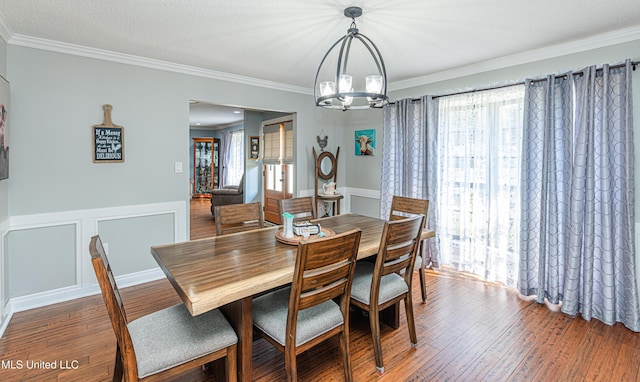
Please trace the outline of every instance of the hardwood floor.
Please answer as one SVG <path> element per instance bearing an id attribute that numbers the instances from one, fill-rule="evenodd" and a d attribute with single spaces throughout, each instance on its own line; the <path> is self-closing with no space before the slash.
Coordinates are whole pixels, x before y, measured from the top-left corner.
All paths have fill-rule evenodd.
<path id="1" fill-rule="evenodd" d="M 381 376 L 376 375 L 368 320 L 355 312 L 351 321 L 350 337 L 353 374 L 356 381 L 601 381 L 635 381 L 639 379 L 640 337 L 620 324 L 608 326 L 594 320 L 590 322 L 549 311 L 546 307 L 519 299 L 514 291 L 460 274 L 429 271 L 427 277 L 429 298 L 426 304 L 420 303 L 419 279 L 416 272 L 413 285 L 414 310 L 418 335 L 418 348 L 411 349 L 403 311 L 400 329 L 394 330 L 382 325 L 381 334 L 386 373 Z M 0 381 L 107 381 L 111 379 L 115 349 L 115 338 L 101 295 L 96 295 L 15 314 L 0 342 Z M 179 302 L 179 298 L 166 279 L 120 290 L 130 320 Z M 298 357 L 299 381 L 343 381 L 342 366 L 337 348 L 339 342 L 331 340 L 312 349 Z M 283 355 L 261 339 L 253 343 L 254 380 L 266 382 L 284 380 Z M 182 377 L 179 381 L 215 381 L 211 373 L 196 369 Z"/>
<path id="2" fill-rule="evenodd" d="M 210 210 L 211 204 L 210 199 L 192 199 L 190 203 L 190 236 L 191 240 L 214 236 L 215 236 L 215 222 Z"/>

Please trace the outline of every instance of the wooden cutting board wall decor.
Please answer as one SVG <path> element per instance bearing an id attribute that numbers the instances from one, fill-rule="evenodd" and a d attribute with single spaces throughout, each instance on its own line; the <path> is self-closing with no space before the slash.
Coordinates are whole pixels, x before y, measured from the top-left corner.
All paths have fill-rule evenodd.
<path id="1" fill-rule="evenodd" d="M 112 105 L 106 104 L 103 105 L 104 115 L 103 123 L 98 125 L 93 125 L 93 163 L 119 163 L 124 162 L 124 126 L 113 125 L 111 117 Z"/>

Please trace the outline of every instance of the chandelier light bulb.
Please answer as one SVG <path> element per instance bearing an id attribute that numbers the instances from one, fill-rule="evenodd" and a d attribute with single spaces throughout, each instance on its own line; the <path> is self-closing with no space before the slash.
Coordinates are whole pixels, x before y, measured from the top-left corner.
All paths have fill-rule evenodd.
<path id="1" fill-rule="evenodd" d="M 369 93 L 376 93 L 378 94 L 382 92 L 383 82 L 382 76 L 380 75 L 368 75 L 370 76 L 366 76 L 366 92 Z"/>
<path id="2" fill-rule="evenodd" d="M 350 75 L 340 75 L 339 78 L 339 83 L 338 90 L 339 88 L 339 93 L 346 93 L 352 90 L 352 76 Z"/>
<path id="3" fill-rule="evenodd" d="M 336 90 L 336 86 L 335 82 L 331 81 L 324 81 L 326 82 L 321 82 L 319 86 L 320 88 L 320 92 L 321 96 L 326 96 L 330 95 L 335 94 Z"/>

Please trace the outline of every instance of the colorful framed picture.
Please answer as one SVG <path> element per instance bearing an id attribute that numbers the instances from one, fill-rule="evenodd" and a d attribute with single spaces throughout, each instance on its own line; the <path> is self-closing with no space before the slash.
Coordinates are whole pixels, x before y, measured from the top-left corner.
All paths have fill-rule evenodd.
<path id="1" fill-rule="evenodd" d="M 370 129 L 366 130 L 359 130 L 355 131 L 355 156 L 371 156 L 375 155 L 376 138 L 375 137 L 375 129 Z"/>

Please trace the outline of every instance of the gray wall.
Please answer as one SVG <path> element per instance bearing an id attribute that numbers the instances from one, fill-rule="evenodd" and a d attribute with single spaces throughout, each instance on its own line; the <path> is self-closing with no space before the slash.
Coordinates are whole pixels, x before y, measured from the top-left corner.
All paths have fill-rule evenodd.
<path id="1" fill-rule="evenodd" d="M 174 173 L 174 162 L 182 162 L 185 170 L 189 168 L 189 99 L 196 99 L 216 104 L 239 105 L 249 109 L 296 113 L 296 157 L 302 158 L 302 164 L 296 169 L 297 189 L 306 190 L 314 186 L 310 162 L 304 160 L 320 129 L 335 137 L 342 113 L 315 109 L 311 95 L 237 83 L 13 45 L 7 48 L 7 75 L 12 84 L 12 153 L 11 182 L 0 182 L 0 187 L 9 187 L 0 198 L 8 207 L 8 214 L 14 222 L 8 234 L 5 257 L 8 261 L 2 273 L 6 296 L 19 297 L 43 291 L 56 290 L 71 285 L 83 287 L 94 284 L 87 247 L 90 234 L 99 233 L 108 244 L 113 265 L 119 274 L 144 272 L 156 266 L 149 252 L 149 245 L 188 239 L 184 231 L 188 219 L 181 212 L 189 199 L 190 172 Z M 113 105 L 112 119 L 115 124 L 124 126 L 125 163 L 98 164 L 92 163 L 91 126 L 103 123 L 103 104 Z M 55 264 L 64 270 L 54 275 L 50 267 L 28 267 L 24 264 Z M 71 224 L 74 234 L 57 235 L 58 226 Z M 168 212 L 176 202 L 184 207 Z"/>
<path id="2" fill-rule="evenodd" d="M 76 264 L 77 255 L 75 245 L 76 229 L 75 225 L 61 225 L 51 227 L 16 230 L 10 233 L 7 247 L 8 255 L 8 260 L 5 264 L 10 271 L 8 297 L 11 298 L 61 288 L 73 286 L 77 283 Z M 40 277 L 10 277 L 15 274 L 24 275 L 40 275 Z M 56 243 L 56 245 L 43 249 L 43 243 Z M 36 256 L 39 261 L 33 261 Z M 47 275 L 43 280 L 42 275 Z"/>
<path id="3" fill-rule="evenodd" d="M 14 174 L 9 191 L 11 197 L 10 214 L 17 215 L 188 199 L 187 190 L 183 185 L 188 182 L 189 173 L 174 174 L 174 162 L 181 161 L 186 164 L 189 157 L 188 100 L 197 99 L 213 103 L 243 105 L 249 107 L 298 113 L 298 149 L 306 150 L 312 133 L 323 128 L 332 132 L 334 128 L 332 118 L 340 113 L 316 109 L 310 96 L 210 79 L 10 45 L 8 49 L 8 72 L 13 89 L 14 158 Z M 113 122 L 125 127 L 125 162 L 121 164 L 94 164 L 91 160 L 90 126 L 102 123 L 102 104 L 113 104 Z M 312 184 L 306 176 L 300 176 L 303 188 Z M 43 198 L 43 186 L 47 188 Z"/>
<path id="4" fill-rule="evenodd" d="M 144 216 L 129 218 L 122 218 L 111 220 L 106 220 L 99 222 L 98 231 L 108 253 L 114 276 L 124 275 L 147 270 L 157 266 L 155 260 L 148 254 L 150 246 L 175 242 L 172 229 L 173 219 L 169 214 L 159 214 L 152 216 Z M 144 232 L 144 235 L 131 234 L 137 232 Z M 149 227 L 156 227 L 153 229 L 146 229 Z"/>
<path id="5" fill-rule="evenodd" d="M 383 111 L 381 109 L 357 113 L 352 113 L 348 115 L 343 137 L 345 141 L 344 146 L 345 166 L 348 171 L 348 176 L 347 185 L 350 187 L 379 190 L 380 186 L 380 174 L 382 159 L 382 129 Z M 376 129 L 376 144 L 374 156 L 355 156 L 355 130 Z"/>
<path id="6" fill-rule="evenodd" d="M 262 167 L 261 162 L 254 160 L 246 159 L 245 164 L 245 172 L 244 197 L 246 202 L 255 202 L 262 201 L 261 172 Z M 244 111 L 245 135 L 245 147 L 249 147 L 249 137 L 254 136 L 260 136 L 260 127 L 264 117 L 262 112 L 248 111 Z M 249 153 L 245 153 L 247 158 Z"/>

